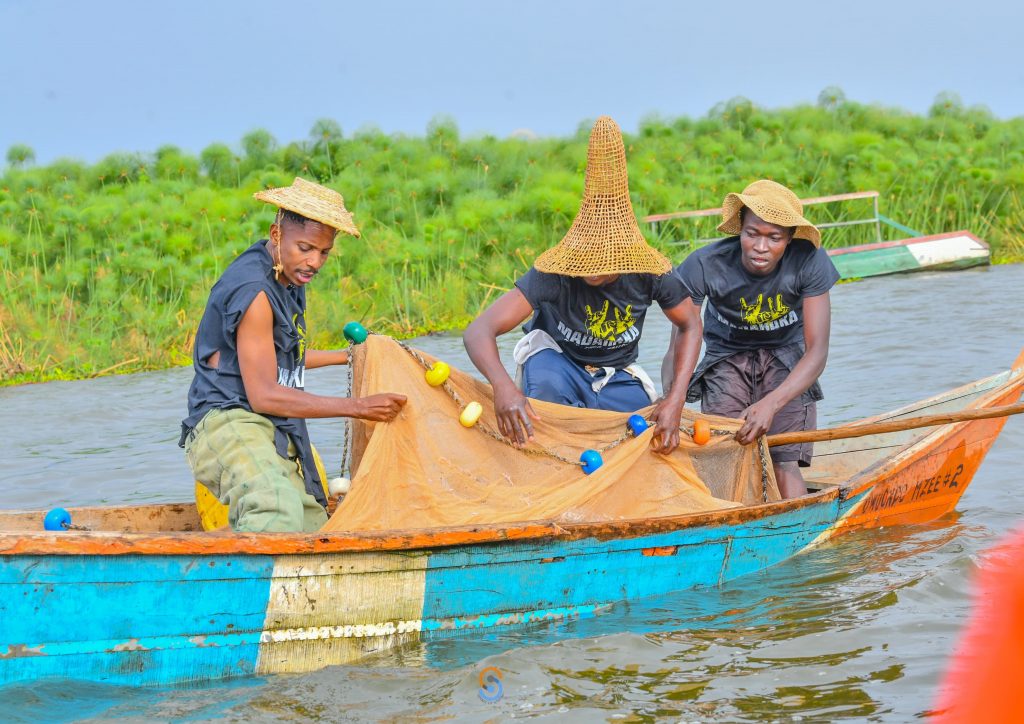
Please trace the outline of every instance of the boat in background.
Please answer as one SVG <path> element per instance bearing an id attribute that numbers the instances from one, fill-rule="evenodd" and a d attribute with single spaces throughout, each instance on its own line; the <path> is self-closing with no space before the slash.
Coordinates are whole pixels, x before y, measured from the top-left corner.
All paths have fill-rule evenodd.
<path id="1" fill-rule="evenodd" d="M 875 228 L 876 242 L 851 246 L 826 248 L 843 280 L 906 272 L 962 269 L 991 263 L 991 253 L 989 244 L 968 231 L 958 231 L 926 236 L 879 213 L 877 190 L 801 199 L 803 206 L 868 199 L 872 199 L 873 215 L 868 218 L 821 223 L 815 226 L 822 229 L 872 224 Z M 663 222 L 680 219 L 695 219 L 722 214 L 720 208 L 651 215 L 642 219 L 649 224 L 657 235 Z M 881 238 L 883 224 L 909 236 L 901 239 L 885 241 Z M 674 245 L 694 248 L 698 245 L 715 241 L 725 237 L 669 242 Z"/>
<path id="2" fill-rule="evenodd" d="M 225 534 L 203 532 L 195 503 L 71 508 L 73 522 L 82 529 L 44 531 L 44 511 L 0 511 L 0 685 L 46 678 L 81 679 L 131 685 L 168 685 L 252 675 L 307 671 L 356 661 L 372 652 L 414 641 L 499 631 L 507 627 L 596 615 L 618 602 L 713 586 L 766 569 L 846 531 L 930 521 L 954 509 L 1005 423 L 1005 416 L 820 443 L 805 476 L 811 493 L 800 498 L 665 517 L 593 523 L 538 522 L 363 533 Z M 1024 351 L 1009 370 L 860 423 L 866 424 L 1014 404 L 1024 392 Z"/>

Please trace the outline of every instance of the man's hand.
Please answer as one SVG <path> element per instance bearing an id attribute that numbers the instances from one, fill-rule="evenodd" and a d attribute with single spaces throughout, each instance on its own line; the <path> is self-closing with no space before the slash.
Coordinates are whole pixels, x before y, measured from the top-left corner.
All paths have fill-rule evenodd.
<path id="1" fill-rule="evenodd" d="M 743 445 L 751 444 L 758 438 L 768 432 L 777 410 L 770 398 L 766 397 L 743 410 L 740 417 L 745 420 L 744 424 L 737 432 L 734 437 L 736 441 Z"/>
<path id="2" fill-rule="evenodd" d="M 679 445 L 679 427 L 681 419 L 681 414 L 684 404 L 684 398 L 677 396 L 672 396 L 659 400 L 651 414 L 656 427 L 655 435 L 652 439 L 652 447 L 655 452 L 667 454 L 673 451 Z"/>
<path id="3" fill-rule="evenodd" d="M 507 438 L 518 447 L 523 447 L 529 441 L 533 440 L 534 433 L 531 419 L 536 420 L 541 419 L 533 410 L 528 400 L 519 389 L 512 385 L 498 387 L 494 391 L 494 400 L 495 410 L 499 431 Z"/>
<path id="4" fill-rule="evenodd" d="M 356 413 L 353 417 L 374 421 L 389 422 L 393 420 L 407 401 L 407 396 L 395 393 L 381 393 L 357 399 L 357 408 Z"/>

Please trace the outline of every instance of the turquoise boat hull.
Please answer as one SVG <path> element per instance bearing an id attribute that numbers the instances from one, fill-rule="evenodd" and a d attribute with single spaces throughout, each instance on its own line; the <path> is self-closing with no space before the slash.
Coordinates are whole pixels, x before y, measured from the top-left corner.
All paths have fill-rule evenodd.
<path id="1" fill-rule="evenodd" d="M 826 499 L 733 524 L 701 526 L 635 537 L 557 541 L 520 541 L 393 552 L 273 555 L 13 555 L 0 559 L 0 684 L 57 677 L 125 684 L 168 684 L 312 669 L 354 661 L 369 651 L 401 643 L 541 621 L 590 616 L 613 604 L 688 589 L 715 586 L 782 562 L 809 546 L 857 502 L 832 495 Z"/>

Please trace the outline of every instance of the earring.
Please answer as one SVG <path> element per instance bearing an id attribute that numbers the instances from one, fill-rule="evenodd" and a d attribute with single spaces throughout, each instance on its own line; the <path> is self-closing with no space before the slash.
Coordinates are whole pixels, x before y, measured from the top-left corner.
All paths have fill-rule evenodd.
<path id="1" fill-rule="evenodd" d="M 274 246 L 278 253 L 277 257 L 277 261 L 272 268 L 274 272 L 275 276 L 275 281 L 279 281 L 280 274 L 283 270 L 283 266 L 280 260 L 280 253 L 279 244 Z M 273 253 L 272 256 L 273 259 Z"/>

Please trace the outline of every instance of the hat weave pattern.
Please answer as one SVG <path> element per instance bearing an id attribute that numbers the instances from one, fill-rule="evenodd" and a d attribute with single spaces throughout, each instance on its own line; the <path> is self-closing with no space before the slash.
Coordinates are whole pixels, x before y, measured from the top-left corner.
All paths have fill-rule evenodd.
<path id="1" fill-rule="evenodd" d="M 264 190 L 254 194 L 254 198 L 261 200 L 356 237 L 360 237 L 360 230 L 356 227 L 352 214 L 345 208 L 343 196 L 336 191 L 306 180 L 296 177 L 291 186 Z"/>
<path id="2" fill-rule="evenodd" d="M 538 271 L 576 277 L 626 273 L 666 274 L 671 268 L 670 261 L 647 243 L 639 229 L 629 196 L 625 150 L 620 129 L 610 117 L 602 116 L 595 122 L 589 142 L 583 201 L 574 222 L 560 243 L 543 253 L 536 259 L 534 266 Z"/>
<path id="3" fill-rule="evenodd" d="M 816 247 L 821 247 L 820 231 L 802 215 L 802 204 L 798 196 L 785 186 L 770 180 L 759 180 L 748 185 L 741 194 L 730 193 L 726 196 L 722 206 L 723 222 L 716 228 L 724 233 L 735 235 L 741 233 L 741 212 L 744 207 L 748 208 L 761 219 L 770 223 L 789 228 L 795 228 L 793 238 L 807 239 Z"/>

